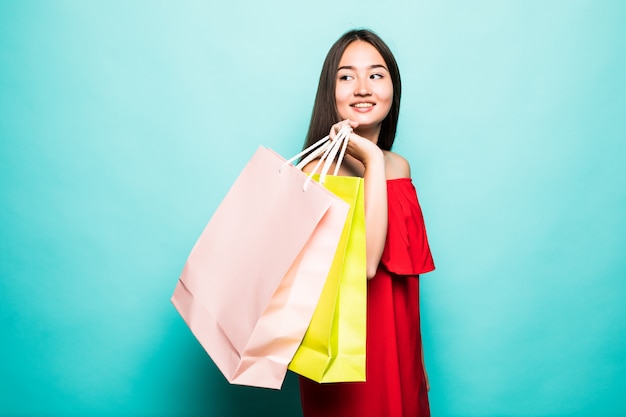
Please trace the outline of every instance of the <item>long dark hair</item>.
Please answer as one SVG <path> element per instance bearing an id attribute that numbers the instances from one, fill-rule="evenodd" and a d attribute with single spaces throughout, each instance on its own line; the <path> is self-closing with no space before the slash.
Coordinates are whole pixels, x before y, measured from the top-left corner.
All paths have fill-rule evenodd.
<path id="1" fill-rule="evenodd" d="M 382 56 L 389 71 L 393 87 L 393 96 L 391 108 L 386 118 L 382 121 L 381 128 L 377 144 L 383 150 L 391 150 L 395 137 L 400 108 L 401 88 L 401 80 L 397 63 L 391 51 L 384 41 L 376 34 L 370 30 L 364 29 L 356 29 L 347 32 L 336 41 L 330 49 L 326 57 L 322 68 L 309 127 L 303 149 L 309 146 L 328 134 L 331 126 L 340 121 L 336 104 L 335 93 L 338 66 L 345 49 L 353 42 L 358 40 L 367 42 L 374 46 Z"/>

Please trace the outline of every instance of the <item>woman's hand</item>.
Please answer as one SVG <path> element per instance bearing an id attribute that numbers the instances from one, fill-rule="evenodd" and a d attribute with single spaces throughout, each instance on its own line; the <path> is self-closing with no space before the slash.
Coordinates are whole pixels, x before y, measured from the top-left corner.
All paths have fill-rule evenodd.
<path id="1" fill-rule="evenodd" d="M 349 127 L 352 131 L 349 136 L 346 149 L 346 153 L 362 163 L 365 169 L 369 163 L 378 162 L 384 165 L 384 155 L 381 149 L 374 142 L 355 133 L 354 130 L 358 127 L 358 123 L 347 119 L 335 124 L 331 127 L 329 135 L 331 139 L 334 139 L 342 128 Z"/>

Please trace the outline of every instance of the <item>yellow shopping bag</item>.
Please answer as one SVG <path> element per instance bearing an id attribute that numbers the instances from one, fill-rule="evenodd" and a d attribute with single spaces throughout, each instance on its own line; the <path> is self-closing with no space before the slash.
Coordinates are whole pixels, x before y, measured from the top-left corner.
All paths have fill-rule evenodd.
<path id="1" fill-rule="evenodd" d="M 336 382 L 365 381 L 366 327 L 366 301 L 367 293 L 365 231 L 364 200 L 364 187 L 363 178 L 340 176 L 325 176 L 324 186 L 349 204 L 350 208 L 337 251 L 334 258 L 329 275 L 307 331 L 289 366 L 289 370 L 318 382 Z"/>

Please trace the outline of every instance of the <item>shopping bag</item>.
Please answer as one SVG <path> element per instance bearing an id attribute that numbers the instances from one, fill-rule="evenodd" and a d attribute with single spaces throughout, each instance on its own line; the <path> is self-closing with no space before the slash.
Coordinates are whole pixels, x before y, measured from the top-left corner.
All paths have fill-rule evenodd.
<path id="1" fill-rule="evenodd" d="M 260 146 L 216 210 L 188 257 L 171 300 L 197 339 L 230 383 L 279 389 L 287 372 L 287 367 L 302 339 L 309 323 L 335 256 L 349 208 L 347 204 L 273 151 Z"/>
<path id="2" fill-rule="evenodd" d="M 364 203 L 364 184 L 362 178 L 339 176 L 327 176 L 324 181 L 324 186 L 350 204 L 350 209 L 333 264 L 311 322 L 302 342 L 289 366 L 290 370 L 318 382 L 336 382 L 365 381 L 366 329 L 367 290 Z"/>

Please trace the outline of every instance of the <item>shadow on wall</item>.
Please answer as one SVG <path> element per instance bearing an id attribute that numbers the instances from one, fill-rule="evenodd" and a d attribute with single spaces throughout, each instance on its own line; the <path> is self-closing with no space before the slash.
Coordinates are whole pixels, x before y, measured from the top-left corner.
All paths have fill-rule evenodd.
<path id="1" fill-rule="evenodd" d="M 171 351 L 165 355 L 179 362 L 171 368 L 176 373 L 160 380 L 169 380 L 174 386 L 166 389 L 171 401 L 176 402 L 172 405 L 172 412 L 179 416 L 228 417 L 302 417 L 299 395 L 298 377 L 289 371 L 281 390 L 276 390 L 235 385 L 229 383 L 187 328 L 179 323 L 171 334 L 178 339 L 178 343 L 170 344 Z M 185 327 L 183 332 L 181 327 Z"/>
<path id="2" fill-rule="evenodd" d="M 215 416 L 231 416 L 288 417 L 298 417 L 302 416 L 299 398 L 298 378 L 295 374 L 288 372 L 287 377 L 280 391 L 268 389 L 230 385 L 225 381 L 214 386 L 215 393 L 222 396 L 219 404 L 213 404 L 216 410 L 222 410 L 222 413 L 216 413 Z"/>

